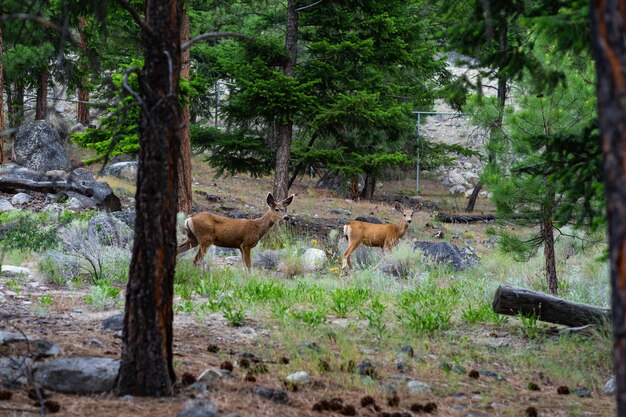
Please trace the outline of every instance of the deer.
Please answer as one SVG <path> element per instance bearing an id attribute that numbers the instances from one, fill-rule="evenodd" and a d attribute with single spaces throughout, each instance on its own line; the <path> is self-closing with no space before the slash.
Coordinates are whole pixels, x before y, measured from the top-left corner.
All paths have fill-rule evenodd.
<path id="1" fill-rule="evenodd" d="M 187 218 L 184 223 L 183 232 L 187 239 L 177 247 L 177 256 L 195 247 L 200 246 L 194 258 L 194 265 L 203 270 L 202 264 L 204 256 L 211 245 L 222 247 L 240 249 L 242 262 L 246 270 L 250 270 L 251 266 L 250 254 L 252 249 L 269 230 L 272 226 L 282 220 L 288 220 L 286 212 L 288 206 L 293 202 L 294 194 L 278 203 L 270 191 L 267 196 L 266 201 L 269 208 L 261 217 L 254 219 L 234 219 L 207 212 L 201 212 Z"/>
<path id="2" fill-rule="evenodd" d="M 400 223 L 394 224 L 377 224 L 360 221 L 353 221 L 343 226 L 344 235 L 348 242 L 348 247 L 343 255 L 342 266 L 342 272 L 348 267 L 352 270 L 352 264 L 349 256 L 362 244 L 371 247 L 381 247 L 384 253 L 385 249 L 390 251 L 395 244 L 404 236 L 412 220 L 412 217 L 415 212 L 421 210 L 421 205 L 411 209 L 404 209 L 400 203 L 396 201 L 394 209 L 403 214 L 403 219 Z"/>

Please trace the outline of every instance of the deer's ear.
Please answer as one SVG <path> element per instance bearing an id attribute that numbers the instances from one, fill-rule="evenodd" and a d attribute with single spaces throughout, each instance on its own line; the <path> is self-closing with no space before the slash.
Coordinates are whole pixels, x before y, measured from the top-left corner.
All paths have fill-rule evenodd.
<path id="1" fill-rule="evenodd" d="M 268 206 L 272 207 L 275 206 L 275 201 L 274 197 L 271 192 L 268 192 L 267 198 L 266 201 L 268 205 Z"/>
<path id="2" fill-rule="evenodd" d="M 397 201 L 396 200 L 394 207 L 394 209 L 400 212 L 402 212 L 402 205 Z"/>
<path id="3" fill-rule="evenodd" d="M 285 207 L 289 206 L 292 202 L 295 195 L 293 193 L 291 196 L 283 200 L 281 204 Z"/>

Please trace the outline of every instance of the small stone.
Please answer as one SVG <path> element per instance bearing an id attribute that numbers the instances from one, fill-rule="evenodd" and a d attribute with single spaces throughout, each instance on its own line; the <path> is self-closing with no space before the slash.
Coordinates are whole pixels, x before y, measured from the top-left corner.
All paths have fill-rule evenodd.
<path id="1" fill-rule="evenodd" d="M 403 373 L 408 371 L 410 368 L 404 359 L 400 358 L 398 358 L 394 360 L 397 370 Z"/>
<path id="2" fill-rule="evenodd" d="M 253 389 L 253 393 L 271 401 L 282 404 L 286 404 L 288 401 L 288 396 L 286 391 L 280 389 L 276 389 L 264 387 L 257 387 Z"/>
<path id="3" fill-rule="evenodd" d="M 430 393 L 431 391 L 430 385 L 426 383 L 420 381 L 412 380 L 407 383 L 407 387 L 409 391 L 410 395 L 415 396 Z"/>
<path id="4" fill-rule="evenodd" d="M 191 400 L 187 402 L 185 408 L 176 415 L 176 417 L 219 417 L 218 411 L 216 406 L 206 399 L 201 399 L 197 400 Z"/>
<path id="5" fill-rule="evenodd" d="M 409 357 L 414 357 L 414 351 L 412 346 L 410 345 L 405 345 L 401 347 L 399 351 L 400 354 L 405 355 Z"/>
<path id="6" fill-rule="evenodd" d="M 591 392 L 588 388 L 584 387 L 580 388 L 577 388 L 571 391 L 576 395 L 579 397 L 584 398 L 590 398 L 591 396 Z"/>
<path id="7" fill-rule="evenodd" d="M 603 393 L 608 396 L 610 396 L 615 395 L 616 391 L 616 380 L 615 376 L 612 376 L 605 384 L 603 388 Z"/>
<path id="8" fill-rule="evenodd" d="M 197 379 L 198 382 L 204 382 L 209 385 L 222 378 L 224 376 L 217 370 L 212 368 L 208 368 L 199 375 Z"/>
<path id="9" fill-rule="evenodd" d="M 1 198 L 0 199 L 0 212 L 16 210 L 16 209 L 8 200 Z"/>
<path id="10" fill-rule="evenodd" d="M 116 314 L 105 319 L 101 323 L 101 325 L 104 330 L 118 331 L 123 330 L 124 322 L 124 314 Z"/>
<path id="11" fill-rule="evenodd" d="M 285 381 L 289 384 L 298 386 L 299 385 L 305 384 L 309 382 L 309 376 L 307 372 L 301 371 L 299 371 L 289 375 L 285 378 Z"/>
<path id="12" fill-rule="evenodd" d="M 25 193 L 18 193 L 13 196 L 11 200 L 11 204 L 15 206 L 18 206 L 29 203 L 32 199 L 31 196 Z"/>
<path id="13" fill-rule="evenodd" d="M 342 215 L 349 216 L 352 214 L 351 211 L 342 209 L 333 209 L 329 212 L 332 214 Z"/>

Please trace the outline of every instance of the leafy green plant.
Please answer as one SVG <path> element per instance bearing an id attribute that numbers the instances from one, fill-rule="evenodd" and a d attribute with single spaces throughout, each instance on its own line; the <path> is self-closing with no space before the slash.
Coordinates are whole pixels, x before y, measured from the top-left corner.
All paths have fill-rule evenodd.
<path id="1" fill-rule="evenodd" d="M 329 307 L 331 311 L 341 318 L 346 317 L 351 312 L 363 305 L 370 296 L 370 291 L 363 288 L 337 288 L 330 293 L 330 302 Z"/>
<path id="2" fill-rule="evenodd" d="M 176 304 L 174 308 L 176 312 L 190 313 L 194 312 L 195 308 L 195 306 L 192 300 L 188 299 L 183 299 L 180 303 Z"/>
<path id="3" fill-rule="evenodd" d="M 290 313 L 292 318 L 299 320 L 312 327 L 317 327 L 327 322 L 327 316 L 325 311 L 319 308 L 317 309 L 311 310 L 293 311 Z"/>
<path id="4" fill-rule="evenodd" d="M 449 325 L 451 317 L 450 313 L 444 311 L 430 310 L 421 311 L 417 308 L 405 308 L 398 316 L 399 321 L 407 328 L 418 334 L 423 333 L 429 333 L 446 329 Z"/>
<path id="5" fill-rule="evenodd" d="M 43 295 L 38 298 L 39 303 L 44 307 L 50 307 L 54 301 L 52 297 L 47 295 Z"/>
<path id="6" fill-rule="evenodd" d="M 239 306 L 234 306 L 230 303 L 225 303 L 223 306 L 223 314 L 227 321 L 229 326 L 235 327 L 239 327 L 243 325 L 245 320 L 246 316 L 244 309 Z"/>
<path id="7" fill-rule="evenodd" d="M 380 342 L 388 332 L 388 328 L 385 322 L 383 317 L 386 307 L 380 300 L 378 296 L 371 300 L 370 308 L 362 312 L 361 313 L 361 317 L 368 320 L 368 328 L 372 331 L 374 335 Z"/>
<path id="8" fill-rule="evenodd" d="M 538 337 L 541 329 L 541 325 L 538 321 L 538 318 L 536 314 L 525 315 L 520 311 L 517 317 L 521 320 L 522 325 L 521 329 L 524 336 L 530 339 L 534 339 Z"/>
<path id="9" fill-rule="evenodd" d="M 461 311 L 461 317 L 465 322 L 470 323 L 490 323 L 501 324 L 506 321 L 506 317 L 503 316 L 494 312 L 492 306 L 489 304 L 484 304 L 477 308 L 473 308 L 470 303 L 467 309 Z"/>
<path id="10" fill-rule="evenodd" d="M 101 309 L 109 307 L 117 301 L 120 294 L 121 290 L 111 285 L 111 283 L 105 280 L 100 280 L 95 283 L 95 285 L 90 288 L 90 292 L 85 299 L 86 303 L 91 305 L 97 309 Z"/>
<path id="11" fill-rule="evenodd" d="M 59 244 L 59 239 L 57 233 L 57 228 L 49 214 L 44 212 L 40 213 L 32 213 L 28 211 L 15 210 L 8 212 L 0 213 L 0 246 L 4 250 L 8 250 L 15 249 L 25 251 L 33 251 L 37 252 L 55 247 Z"/>
<path id="12" fill-rule="evenodd" d="M 19 293 L 21 289 L 21 282 L 15 278 L 11 278 L 13 279 L 7 281 L 6 284 L 6 285 L 9 289 L 17 294 L 19 294 Z"/>
<path id="13" fill-rule="evenodd" d="M 189 300 L 192 298 L 194 290 L 189 285 L 183 284 L 174 284 L 174 293 L 178 295 L 184 300 Z"/>

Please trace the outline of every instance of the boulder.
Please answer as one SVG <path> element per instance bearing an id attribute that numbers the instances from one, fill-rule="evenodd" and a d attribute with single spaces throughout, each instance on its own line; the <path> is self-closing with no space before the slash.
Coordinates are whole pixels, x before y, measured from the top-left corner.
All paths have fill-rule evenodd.
<path id="1" fill-rule="evenodd" d="M 31 123 L 21 126 L 18 130 L 14 138 L 13 147 L 13 159 L 16 163 L 36 171 L 43 172 L 51 170 L 60 170 L 69 171 L 72 166 L 66 151 L 64 148 L 59 134 L 52 124 L 44 120 L 38 120 Z"/>
<path id="2" fill-rule="evenodd" d="M 16 193 L 11 199 L 11 204 L 15 206 L 18 206 L 29 203 L 32 199 L 29 194 L 23 193 Z"/>
<path id="3" fill-rule="evenodd" d="M 310 379 L 308 373 L 304 371 L 299 371 L 289 375 L 285 378 L 285 381 L 288 385 L 293 386 L 297 386 L 302 385 L 308 383 Z"/>
<path id="4" fill-rule="evenodd" d="M 35 364 L 33 371 L 34 380 L 45 388 L 51 390 L 65 393 L 82 394 L 87 394 L 103 392 L 112 390 L 119 371 L 120 361 L 112 358 L 88 357 L 64 357 Z"/>
<path id="5" fill-rule="evenodd" d="M 71 172 L 68 178 L 68 181 L 73 181 L 81 184 L 94 190 L 94 197 L 89 197 L 73 192 L 66 192 L 69 198 L 73 197 L 80 201 L 85 208 L 97 207 L 110 212 L 121 211 L 121 204 L 120 200 L 113 192 L 108 184 L 104 182 L 97 182 L 91 172 L 83 168 L 78 168 Z"/>
<path id="6" fill-rule="evenodd" d="M 475 173 L 471 172 L 464 172 L 462 175 L 466 182 L 471 185 L 474 186 L 479 182 L 479 175 Z"/>
<path id="7" fill-rule="evenodd" d="M 186 404 L 184 408 L 176 414 L 176 417 L 219 417 L 218 410 L 216 406 L 206 399 L 197 399 L 193 400 L 189 400 Z"/>
<path id="8" fill-rule="evenodd" d="M 104 175 L 111 176 L 125 180 L 134 183 L 137 179 L 138 165 L 138 161 L 127 161 L 125 162 L 119 162 L 106 166 L 102 173 Z"/>
<path id="9" fill-rule="evenodd" d="M 315 271 L 321 269 L 325 264 L 326 260 L 326 256 L 325 252 L 319 249 L 313 248 L 308 248 L 305 252 L 303 256 L 304 266 L 307 271 Z"/>
<path id="10" fill-rule="evenodd" d="M 455 185 L 449 188 L 449 191 L 451 195 L 460 194 L 464 194 L 466 190 L 466 189 L 463 185 L 457 184 L 459 185 Z"/>
<path id="11" fill-rule="evenodd" d="M 426 258 L 432 259 L 438 263 L 446 264 L 456 270 L 462 270 L 466 269 L 471 265 L 463 256 L 460 250 L 454 245 L 447 242 L 438 242 L 416 241 L 413 249 L 420 249 Z"/>
<path id="12" fill-rule="evenodd" d="M 29 357 L 10 356 L 0 358 L 0 387 L 12 389 L 18 389 L 27 383 L 25 371 L 32 365 L 32 361 Z"/>
<path id="13" fill-rule="evenodd" d="M 0 198 L 0 212 L 9 211 L 10 211 L 17 209 L 7 200 L 3 198 Z"/>
<path id="14" fill-rule="evenodd" d="M 455 169 L 448 174 L 448 180 L 450 185 L 452 186 L 461 185 L 465 186 L 469 184 L 467 182 L 466 180 L 463 176 L 463 175 L 458 172 Z"/>
<path id="15" fill-rule="evenodd" d="M 603 391 L 604 395 L 611 396 L 615 395 L 616 391 L 616 380 L 615 376 L 613 376 L 608 380 L 607 380 L 603 388 Z"/>
<path id="16" fill-rule="evenodd" d="M 132 242 L 133 236 L 133 230 L 123 221 L 108 213 L 103 213 L 93 217 L 88 221 L 87 233 L 89 240 L 99 242 L 101 245 L 123 247 L 127 247 Z"/>
<path id="17" fill-rule="evenodd" d="M 27 268 L 9 265 L 1 265 L 0 271 L 2 276 L 7 278 L 24 277 L 31 278 L 32 274 L 31 270 Z"/>

